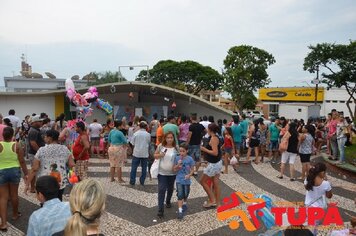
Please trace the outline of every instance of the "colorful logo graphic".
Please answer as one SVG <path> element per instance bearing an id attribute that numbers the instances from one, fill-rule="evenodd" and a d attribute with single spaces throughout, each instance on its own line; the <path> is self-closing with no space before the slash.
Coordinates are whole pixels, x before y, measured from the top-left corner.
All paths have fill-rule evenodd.
<path id="1" fill-rule="evenodd" d="M 301 203 L 285 202 L 273 203 L 269 197 L 265 195 L 260 195 L 256 196 L 251 193 L 234 192 L 230 196 L 223 199 L 223 205 L 217 208 L 217 217 L 220 221 L 224 221 L 230 219 L 229 226 L 231 229 L 235 230 L 239 228 L 241 222 L 247 231 L 255 231 L 262 226 L 260 220 L 263 222 L 266 228 L 286 226 L 311 226 L 320 225 L 324 227 L 332 225 L 343 226 L 343 222 L 336 203 L 329 203 L 327 210 L 320 207 L 306 207 Z M 245 203 L 247 210 L 245 211 L 238 208 L 241 203 Z"/>

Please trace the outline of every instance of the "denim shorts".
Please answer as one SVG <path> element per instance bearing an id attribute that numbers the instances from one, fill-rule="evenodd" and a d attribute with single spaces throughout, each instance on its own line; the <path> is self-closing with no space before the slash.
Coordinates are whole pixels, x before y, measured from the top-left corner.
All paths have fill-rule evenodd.
<path id="1" fill-rule="evenodd" d="M 7 184 L 7 183 L 14 184 L 19 184 L 21 177 L 21 171 L 19 167 L 15 167 L 13 168 L 9 168 L 0 170 L 0 185 Z"/>
<path id="2" fill-rule="evenodd" d="M 227 147 L 229 148 L 225 148 L 224 152 L 225 150 L 225 153 L 229 153 L 227 154 L 232 155 L 232 147 Z"/>
<path id="3" fill-rule="evenodd" d="M 200 145 L 189 145 L 188 151 L 188 155 L 192 157 L 195 162 L 200 162 L 201 154 Z"/>
<path id="4" fill-rule="evenodd" d="M 177 195 L 178 200 L 180 200 L 187 199 L 189 195 L 190 191 L 190 185 L 180 184 L 181 183 L 176 183 Z"/>
<path id="5" fill-rule="evenodd" d="M 211 177 L 213 177 L 221 173 L 222 163 L 221 159 L 219 162 L 215 163 L 208 163 L 207 167 L 204 169 L 203 173 L 208 176 Z"/>
<path id="6" fill-rule="evenodd" d="M 271 140 L 269 146 L 269 150 L 273 151 L 277 151 L 279 147 L 279 143 L 278 140 Z"/>
<path id="7" fill-rule="evenodd" d="M 242 143 L 240 142 L 234 142 L 235 146 L 236 151 L 237 150 L 240 150 L 241 146 Z"/>

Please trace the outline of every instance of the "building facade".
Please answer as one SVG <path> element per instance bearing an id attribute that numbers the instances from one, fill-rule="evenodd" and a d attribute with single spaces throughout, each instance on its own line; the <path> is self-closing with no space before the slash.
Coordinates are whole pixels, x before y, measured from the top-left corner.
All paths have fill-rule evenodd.
<path id="1" fill-rule="evenodd" d="M 263 88 L 259 90 L 259 100 L 261 100 L 263 104 L 263 112 L 266 117 L 279 116 L 283 115 L 288 118 L 293 119 L 298 117 L 287 117 L 289 115 L 292 116 L 301 116 L 298 113 L 309 110 L 305 108 L 315 105 L 320 106 L 320 116 L 326 116 L 333 109 L 335 109 L 346 116 L 346 117 L 351 115 L 346 105 L 349 96 L 346 90 L 342 88 L 336 88 L 326 89 L 320 86 L 318 89 L 317 96 L 315 88 L 305 87 L 288 87 L 280 88 Z M 353 113 L 355 108 L 355 107 L 351 100 L 350 104 Z M 280 112 L 281 105 L 283 105 L 283 110 L 281 115 Z M 288 115 L 284 114 L 288 110 Z M 315 116 L 315 112 L 313 112 L 313 116 Z"/>

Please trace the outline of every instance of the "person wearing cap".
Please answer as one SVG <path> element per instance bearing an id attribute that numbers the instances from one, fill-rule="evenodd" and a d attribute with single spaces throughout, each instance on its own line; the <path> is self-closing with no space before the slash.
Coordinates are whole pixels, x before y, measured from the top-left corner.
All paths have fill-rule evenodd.
<path id="1" fill-rule="evenodd" d="M 42 127 L 42 118 L 38 115 L 36 115 L 31 117 L 31 122 L 30 120 L 31 127 L 28 134 L 28 142 L 29 144 L 28 157 L 30 161 L 31 167 L 35 156 L 39 148 L 45 146 L 45 143 L 43 138 L 41 134 L 40 128 Z M 30 190 L 33 194 L 35 191 L 35 184 L 36 178 L 33 178 L 31 184 L 31 190 Z"/>
<path id="2" fill-rule="evenodd" d="M 55 177 L 46 175 L 46 176 L 40 176 L 36 182 L 36 194 L 37 198 L 43 205 L 43 207 L 33 212 L 30 217 L 28 225 L 27 234 L 29 236 L 43 236 L 52 235 L 57 232 L 64 230 L 65 227 L 68 220 L 71 216 L 71 212 L 69 202 L 62 202 L 58 199 L 59 187 L 59 183 Z"/>
<path id="3" fill-rule="evenodd" d="M 64 145 L 59 144 L 58 137 L 59 139 L 59 132 L 53 129 L 46 131 L 45 138 L 47 145 L 43 147 L 39 148 L 32 163 L 32 168 L 27 180 L 25 191 L 27 193 L 30 183 L 34 179 L 32 178 L 48 175 L 56 176 L 60 186 L 58 198 L 62 201 L 62 196 L 67 183 L 68 183 L 67 178 L 66 166 L 68 165 L 70 169 L 75 165 L 73 159 L 72 155 L 68 148 Z"/>
<path id="4" fill-rule="evenodd" d="M 133 146 L 133 156 L 130 177 L 130 183 L 131 185 L 135 185 L 136 179 L 137 169 L 139 165 L 141 165 L 142 171 L 142 173 L 140 179 L 140 185 L 144 185 L 145 180 L 147 172 L 147 168 L 149 153 L 149 148 L 151 140 L 151 134 L 146 131 L 147 125 L 148 127 L 147 122 L 143 121 L 142 120 L 139 124 L 140 129 L 136 132 L 134 134 L 132 138 L 131 143 Z"/>

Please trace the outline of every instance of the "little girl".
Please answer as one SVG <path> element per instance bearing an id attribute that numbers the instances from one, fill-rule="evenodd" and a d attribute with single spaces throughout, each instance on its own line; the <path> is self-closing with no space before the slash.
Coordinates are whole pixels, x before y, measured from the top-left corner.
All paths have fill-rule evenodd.
<path id="1" fill-rule="evenodd" d="M 223 173 L 226 174 L 228 174 L 228 169 L 229 161 L 233 154 L 233 150 L 235 150 L 233 137 L 231 128 L 230 127 L 226 127 L 226 128 L 224 131 L 224 145 L 223 143 L 222 148 L 224 151 L 224 165 L 225 169 Z M 233 167 L 236 172 L 237 166 L 237 164 L 234 164 Z"/>
<path id="2" fill-rule="evenodd" d="M 178 219 L 183 219 L 184 213 L 187 209 L 187 199 L 189 195 L 191 182 L 190 178 L 194 173 L 194 169 L 195 163 L 192 157 L 187 155 L 188 150 L 188 146 L 185 142 L 180 145 L 179 152 L 180 156 L 176 156 L 173 168 L 174 171 L 177 172 L 176 179 L 176 184 L 178 203 Z"/>
<path id="3" fill-rule="evenodd" d="M 304 183 L 307 190 L 305 200 L 305 207 L 315 207 L 326 208 L 327 206 L 326 198 L 331 198 L 333 194 L 332 194 L 330 182 L 327 181 L 326 172 L 326 165 L 323 163 L 317 163 L 310 168 L 307 178 Z M 318 230 L 315 228 L 313 233 L 316 235 Z M 316 222 L 316 227 L 322 223 L 320 222 Z"/>

